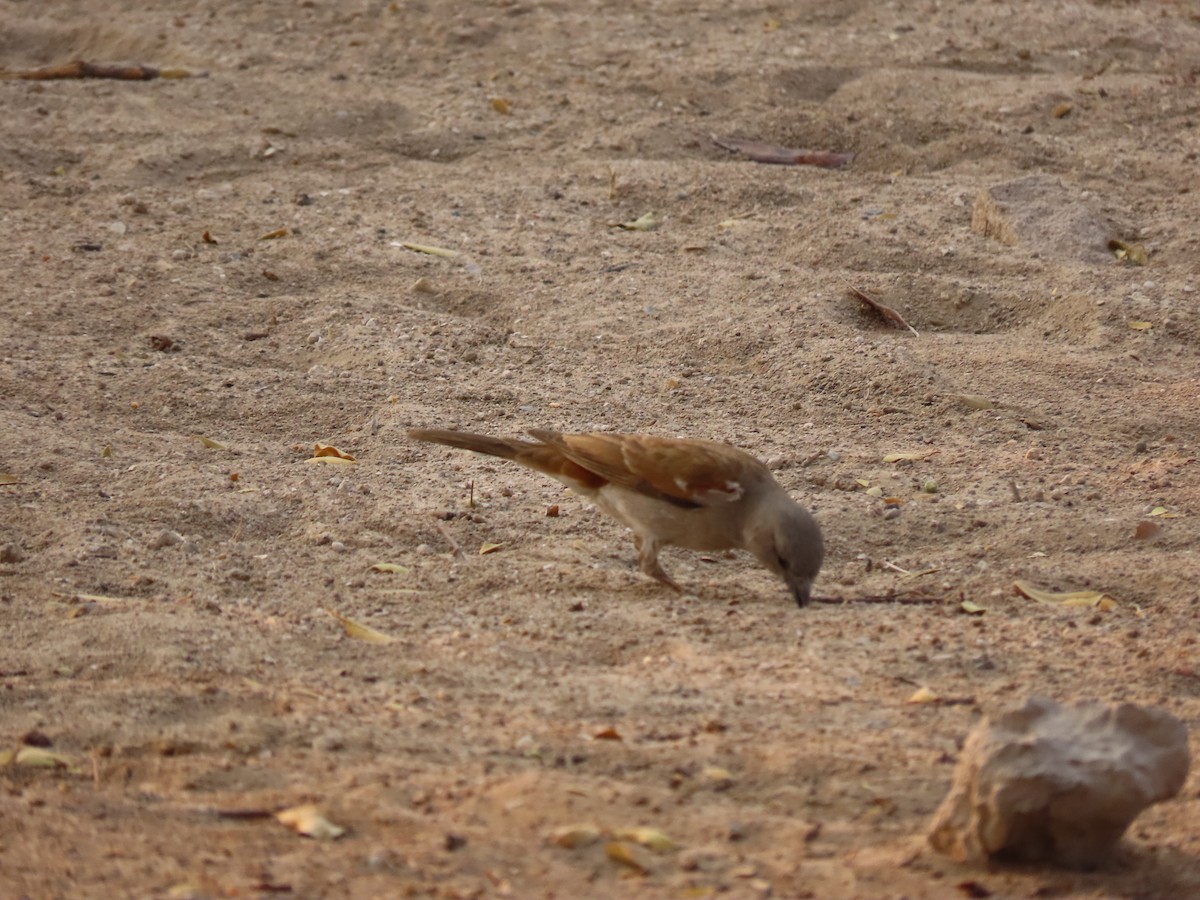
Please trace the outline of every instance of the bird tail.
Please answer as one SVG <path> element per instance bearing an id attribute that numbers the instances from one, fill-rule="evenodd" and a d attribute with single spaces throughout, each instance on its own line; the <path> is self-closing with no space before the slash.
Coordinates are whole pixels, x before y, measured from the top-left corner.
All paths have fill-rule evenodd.
<path id="1" fill-rule="evenodd" d="M 609 482 L 605 477 L 582 466 L 565 455 L 559 443 L 550 443 L 559 435 L 549 431 L 530 431 L 539 442 L 501 438 L 472 433 L 437 429 L 410 429 L 407 434 L 414 439 L 437 443 L 460 449 L 465 449 L 513 461 L 550 476 L 569 486 L 578 493 L 589 496 Z"/>
<path id="2" fill-rule="evenodd" d="M 510 460 L 517 460 L 522 451 L 527 451 L 531 446 L 529 442 L 495 437 L 473 433 L 438 429 L 415 429 L 408 429 L 408 435 L 413 439 L 441 444 L 460 449 L 464 449 Z"/>

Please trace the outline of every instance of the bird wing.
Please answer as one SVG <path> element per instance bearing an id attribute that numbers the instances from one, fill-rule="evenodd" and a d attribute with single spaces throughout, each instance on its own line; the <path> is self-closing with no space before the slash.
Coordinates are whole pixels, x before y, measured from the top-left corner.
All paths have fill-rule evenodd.
<path id="1" fill-rule="evenodd" d="M 566 459 L 614 484 L 686 508 L 713 506 L 741 499 L 750 482 L 761 477 L 764 467 L 753 457 L 727 444 L 709 441 L 676 439 L 637 435 L 602 433 L 566 434 L 543 430 L 530 430 L 534 438 L 557 449 Z"/>

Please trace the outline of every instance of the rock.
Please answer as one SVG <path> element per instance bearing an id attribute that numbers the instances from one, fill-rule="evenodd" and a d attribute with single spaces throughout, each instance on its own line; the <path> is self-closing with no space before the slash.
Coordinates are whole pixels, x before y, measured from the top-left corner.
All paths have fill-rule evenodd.
<path id="1" fill-rule="evenodd" d="M 951 790 L 935 815 L 927 839 L 936 850 L 961 861 L 1038 861 L 1085 868 L 1101 865 L 1134 818 L 1146 807 L 1174 796 L 1184 785 L 1190 763 L 1185 725 L 1164 710 L 1129 704 L 1110 706 L 1092 702 L 1063 707 L 1050 699 L 1036 697 L 992 722 L 985 719 L 969 735 L 957 765 Z"/>
<path id="2" fill-rule="evenodd" d="M 978 233 L 1009 245 L 1020 245 L 1044 257 L 1078 260 L 1092 264 L 1111 263 L 1113 258 L 1107 247 L 1113 231 L 1074 190 L 1068 189 L 1056 176 L 1032 175 L 981 190 L 974 202 L 970 227 Z"/>

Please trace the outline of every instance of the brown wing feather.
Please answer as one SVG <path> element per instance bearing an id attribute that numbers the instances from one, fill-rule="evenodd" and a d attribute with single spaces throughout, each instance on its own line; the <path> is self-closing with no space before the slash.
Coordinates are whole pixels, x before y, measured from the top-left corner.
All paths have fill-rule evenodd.
<path id="1" fill-rule="evenodd" d="M 726 444 L 714 442 L 607 433 L 565 434 L 531 429 L 530 434 L 540 441 L 555 446 L 570 460 L 611 482 L 683 506 L 708 506 L 739 499 L 748 486 L 747 481 L 760 479 L 766 471 L 762 464 L 748 454 Z"/>

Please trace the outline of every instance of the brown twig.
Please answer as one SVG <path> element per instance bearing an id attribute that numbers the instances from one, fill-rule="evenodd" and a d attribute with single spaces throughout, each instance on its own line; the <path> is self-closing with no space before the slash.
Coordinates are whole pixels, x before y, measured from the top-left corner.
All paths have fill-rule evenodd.
<path id="1" fill-rule="evenodd" d="M 863 303 L 887 322 L 895 327 L 909 330 L 915 335 L 919 335 L 915 328 L 908 324 L 896 310 L 877 301 L 861 290 L 851 285 L 847 285 L 847 290 L 850 295 Z"/>
<path id="2" fill-rule="evenodd" d="M 710 135 L 712 142 L 721 148 L 745 157 L 757 163 L 784 165 L 812 165 L 825 168 L 841 168 L 849 164 L 854 158 L 856 154 L 789 148 L 764 142 L 726 138 Z"/>
<path id="3" fill-rule="evenodd" d="M 465 559 L 466 555 L 461 546 L 442 524 L 439 522 L 434 525 L 440 533 L 450 545 L 453 552 L 459 559 Z"/>
<path id="4" fill-rule="evenodd" d="M 75 60 L 67 63 L 28 70 L 17 70 L 3 73 L 2 77 L 10 79 L 27 80 L 89 79 L 87 78 L 138 81 L 152 80 L 158 78 L 182 78 L 191 77 L 192 73 L 184 69 L 174 68 L 161 69 L 144 65 L 132 65 L 124 66 L 93 63 L 82 60 Z"/>

